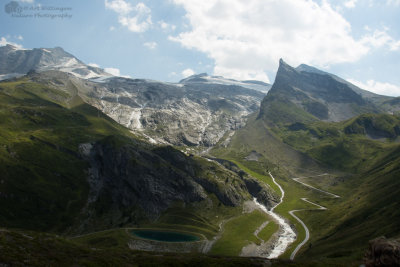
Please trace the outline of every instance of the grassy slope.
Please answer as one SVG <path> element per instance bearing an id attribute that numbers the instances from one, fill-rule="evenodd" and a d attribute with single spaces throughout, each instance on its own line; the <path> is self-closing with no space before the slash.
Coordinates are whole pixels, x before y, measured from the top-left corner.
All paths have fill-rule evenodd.
<path id="1" fill-rule="evenodd" d="M 329 123 L 321 121 L 307 124 L 300 123 L 288 125 L 279 128 L 274 126 L 272 130 L 280 140 L 296 149 L 333 168 L 353 173 L 363 171 L 366 166 L 370 166 L 378 162 L 375 160 L 379 158 L 379 154 L 393 146 L 393 142 L 400 133 L 400 118 L 397 116 L 393 116 L 385 114 L 365 114 L 343 122 L 335 123 Z M 389 138 L 382 138 L 375 140 L 367 136 L 369 128 L 373 128 L 373 130 Z"/>
<path id="2" fill-rule="evenodd" d="M 259 232 L 258 237 L 265 241 L 272 237 L 273 234 L 279 229 L 279 225 L 272 220 Z"/>
<path id="3" fill-rule="evenodd" d="M 14 82 L 1 82 L 0 87 L 0 169 L 2 176 L 0 187 L 0 207 L 3 212 L 0 221 L 0 225 L 43 230 L 61 230 L 70 225 L 87 199 L 88 188 L 85 171 L 87 164 L 78 157 L 78 144 L 95 141 L 112 134 L 129 135 L 129 132 L 90 106 L 82 102 L 76 101 L 78 105 L 68 110 L 63 104 L 71 97 L 67 93 L 49 88 L 42 85 L 30 82 L 24 78 Z"/>
<path id="4" fill-rule="evenodd" d="M 310 122 L 318 120 L 315 116 L 306 111 L 287 99 L 286 95 L 275 91 L 270 91 L 268 95 L 263 99 L 261 106 L 263 110 L 262 111 L 261 117 L 268 119 L 269 122 L 273 124 L 280 125 L 283 123 L 292 123 L 300 121 L 305 122 Z"/>
<path id="5" fill-rule="evenodd" d="M 299 216 L 314 230 L 311 240 L 312 245 L 303 249 L 304 253 L 301 259 L 316 258 L 322 261 L 346 262 L 351 260 L 356 261 L 363 257 L 368 241 L 381 235 L 394 237 L 400 234 L 398 205 L 400 205 L 399 183 L 400 147 L 396 141 L 399 133 L 400 117 L 383 114 L 365 114 L 344 122 L 336 123 L 316 122 L 307 124 L 297 125 L 294 130 L 290 125 L 274 129 L 275 134 L 284 142 L 333 168 L 353 173 L 337 178 L 330 176 L 306 179 L 305 181 L 318 187 L 341 195 L 342 199 L 335 205 L 328 206 L 330 210 L 323 217 L 313 212 L 305 212 Z M 374 133 L 378 132 L 381 138 L 373 140 L 368 133 L 372 129 Z"/>
<path id="6" fill-rule="evenodd" d="M 224 226 L 224 231 L 220 239 L 216 242 L 212 248 L 211 253 L 215 255 L 221 254 L 226 255 L 235 256 L 239 255 L 243 247 L 247 245 L 251 242 L 256 244 L 260 244 L 260 242 L 253 233 L 261 224 L 268 220 L 269 220 L 269 216 L 264 213 L 260 211 L 256 210 L 251 213 L 242 215 L 232 219 L 227 222 Z M 265 240 L 266 242 L 269 238 Z"/>
<path id="7" fill-rule="evenodd" d="M 88 189 L 86 169 L 89 165 L 78 156 L 78 145 L 82 143 L 95 142 L 107 142 L 119 147 L 135 137 L 127 130 L 94 108 L 86 104 L 75 94 L 77 90 L 61 91 L 30 81 L 27 77 L 18 80 L 0 83 L 0 171 L 2 175 L 0 182 L 0 225 L 40 231 L 63 232 L 79 218 L 79 214 L 87 199 Z M 179 229 L 203 235 L 209 239 L 216 235 L 221 221 L 240 215 L 242 211 L 242 207 L 234 208 L 223 206 L 214 195 L 209 195 L 214 207 L 202 202 L 189 204 L 177 203 L 169 208 L 157 221 L 151 223 L 143 221 L 139 226 L 163 229 Z M 196 157 L 192 159 L 201 167 L 195 172 L 203 176 L 221 174 L 220 168 L 205 160 Z M 99 239 L 97 245 L 114 244 L 115 239 Z M 155 153 L 165 153 L 158 149 Z"/>
<path id="8" fill-rule="evenodd" d="M 354 122 L 348 121 L 345 125 L 317 123 L 312 124 L 315 131 L 326 138 L 314 142 L 310 136 L 309 150 L 301 149 L 301 145 L 308 145 L 301 136 L 293 142 L 288 144 L 298 149 L 300 154 L 279 140 L 288 137 L 278 131 L 272 132 L 259 120 L 250 120 L 248 125 L 236 133 L 231 143 L 227 148 L 218 147 L 211 152 L 216 156 L 233 161 L 248 172 L 258 172 L 260 175 L 251 174 L 259 179 L 265 180 L 266 170 L 270 170 L 287 193 L 284 203 L 275 210 L 291 221 L 299 232 L 299 238 L 282 257 L 287 259 L 295 245 L 305 237 L 302 228 L 286 213 L 291 209 L 314 209 L 315 207 L 301 201 L 299 197 L 305 197 L 314 202 L 327 207 L 327 211 L 304 211 L 296 213 L 309 227 L 311 234 L 311 248 L 305 246 L 298 255 L 305 253 L 299 260 L 308 260 L 315 258 L 326 263 L 352 261 L 355 265 L 361 261 L 363 252 L 368 240 L 374 237 L 373 232 L 380 228 L 379 233 L 390 235 L 392 230 L 398 234 L 396 224 L 391 222 L 398 220 L 393 209 L 399 201 L 395 194 L 388 192 L 388 186 L 394 183 L 395 175 L 391 178 L 387 175 L 380 172 L 380 182 L 377 182 L 378 174 L 370 175 L 361 174 L 356 176 L 334 171 L 333 167 L 341 166 L 346 172 L 356 165 L 361 173 L 366 171 L 363 158 L 367 157 L 371 165 L 382 164 L 385 153 L 389 153 L 394 144 L 375 141 L 357 134 L 348 135 L 342 134 L 341 138 L 345 144 L 353 144 L 345 150 L 356 154 L 349 164 L 345 166 L 346 159 L 339 150 L 337 157 L 342 161 L 336 165 L 332 163 L 335 157 L 331 154 L 331 158 L 324 160 L 324 156 L 315 157 L 317 161 L 311 164 L 303 152 L 312 156 L 319 148 L 314 143 L 320 141 L 321 147 L 325 147 L 329 143 L 336 145 L 340 148 L 335 133 Z M 314 184 L 318 187 L 341 195 L 342 199 L 333 199 L 324 194 L 313 191 L 287 178 L 295 176 L 310 176 L 327 171 L 331 174 L 327 176 L 316 178 Z M 251 162 L 243 159 L 253 150 L 263 155 L 258 162 Z M 378 212 L 382 204 L 388 211 L 388 219 L 377 224 L 376 220 L 380 218 Z M 370 205 L 373 196 L 379 199 L 383 196 L 387 196 L 385 205 L 377 201 L 377 205 Z M 354 202 L 354 192 L 348 189 L 356 188 L 360 184 L 364 185 L 356 190 L 361 200 Z M 364 234 L 358 234 L 357 228 L 351 225 L 355 222 L 359 223 Z M 375 215 L 365 216 L 370 208 L 376 209 Z M 388 164 L 394 168 L 397 163 L 387 159 Z M 313 184 L 314 179 L 310 178 L 303 181 Z M 349 215 L 344 215 L 342 210 L 349 210 Z M 375 191 L 379 185 L 383 186 L 381 190 Z M 337 257 L 323 258 L 330 254 Z M 323 240 L 329 235 L 331 239 Z M 351 236 L 359 241 L 354 242 Z M 368 200 L 364 195 L 369 194 Z M 338 228 L 342 234 L 338 235 Z M 317 164 L 318 161 L 326 164 Z M 340 255 L 341 250 L 346 252 Z"/>
<path id="9" fill-rule="evenodd" d="M 270 170 L 286 192 L 285 202 L 275 210 L 293 222 L 299 232 L 299 238 L 282 257 L 287 258 L 295 246 L 304 236 L 301 226 L 291 219 L 286 211 L 303 208 L 312 209 L 316 207 L 301 202 L 299 198 L 304 197 L 329 209 L 325 211 L 310 210 L 296 213 L 309 227 L 311 234 L 310 242 L 300 250 L 297 258 L 300 262 L 315 259 L 324 264 L 360 264 L 369 240 L 381 235 L 392 237 L 400 235 L 398 206 L 400 205 L 400 195 L 398 191 L 399 175 L 399 146 L 395 141 L 399 123 L 398 117 L 386 115 L 374 115 L 368 114 L 340 123 L 311 122 L 307 124 L 296 125 L 293 129 L 289 124 L 271 129 L 261 120 L 250 119 L 248 125 L 236 133 L 228 147 L 218 147 L 211 152 L 216 156 L 234 161 L 245 170 L 249 172 L 257 172 L 261 175 L 251 174 L 262 180 L 266 173 L 266 169 Z M 327 176 L 303 179 L 307 183 L 312 184 L 319 188 L 341 195 L 341 199 L 333 199 L 327 195 L 310 190 L 288 178 L 302 176 L 310 176 L 330 172 Z M 379 132 L 393 137 L 387 139 L 373 140 L 364 133 L 371 121 Z M 262 155 L 258 163 L 243 160 L 252 150 Z M 315 161 L 310 163 L 307 157 L 313 157 Z"/>
<path id="10" fill-rule="evenodd" d="M 284 173 L 288 171 L 301 173 L 306 175 L 315 172 L 322 172 L 327 169 L 321 167 L 321 165 L 309 158 L 310 157 L 303 153 L 295 150 L 287 144 L 283 143 L 275 136 L 273 132 L 269 130 L 264 122 L 260 119 L 256 119 L 257 114 L 253 114 L 249 119 L 246 126 L 235 133 L 228 147 L 223 147 L 222 145 L 218 145 L 212 150 L 212 154 L 221 158 L 228 158 L 242 160 L 250 154 L 250 152 L 255 151 L 262 155 L 257 164 L 249 161 L 248 160 L 247 165 L 259 165 L 262 163 L 263 167 L 259 169 L 264 174 L 268 169 Z M 303 170 L 301 169 L 305 165 L 309 167 Z"/>
<path id="11" fill-rule="evenodd" d="M 0 225 L 7 227 L 13 227 L 43 231 L 50 231 L 61 232 L 73 224 L 87 200 L 88 188 L 86 171 L 89 165 L 78 155 L 78 147 L 80 143 L 95 142 L 110 142 L 115 146 L 123 145 L 131 140 L 136 138 L 128 130 L 94 108 L 82 102 L 77 95 L 48 87 L 31 81 L 27 77 L 14 81 L 0 83 L 0 171 L 1 175 L 0 182 Z M 197 230 L 210 236 L 215 235 L 216 229 L 219 222 L 225 216 L 232 216 L 242 211 L 220 205 L 212 210 L 204 209 L 204 203 L 195 203 L 186 207 L 177 202 L 176 207 L 172 207 L 168 212 L 169 216 L 162 217 L 158 224 L 170 227 L 197 227 Z M 214 175 L 209 170 L 213 168 L 212 164 L 204 160 L 194 158 L 199 168 L 197 172 L 199 176 Z M 186 220 L 176 219 L 179 212 Z M 213 202 L 217 205 L 219 201 L 212 195 Z M 194 214 L 189 210 L 199 210 L 198 215 Z M 221 172 L 220 168 L 216 168 L 214 172 Z M 156 148 L 147 145 L 150 150 Z M 158 149 L 155 153 L 161 153 Z"/>
<path id="12" fill-rule="evenodd" d="M 389 238 L 398 236 L 400 233 L 399 221 L 400 223 L 400 213 L 398 208 L 400 204 L 400 148 L 396 147 L 387 152 L 375 160 L 380 163 L 375 164 L 367 171 L 361 174 L 353 176 L 347 182 L 347 187 L 353 189 L 348 194 L 340 205 L 332 207 L 332 211 L 322 218 L 317 218 L 312 214 L 306 214 L 304 217 L 305 222 L 313 228 L 318 227 L 324 230 L 318 235 L 312 236 L 311 241 L 313 245 L 305 250 L 301 258 L 306 259 L 311 257 L 321 260 L 333 260 L 339 262 L 344 262 L 350 259 L 360 259 L 363 255 L 368 244 L 368 240 L 384 235 Z"/>
<path id="13" fill-rule="evenodd" d="M 224 256 L 212 256 L 199 254 L 159 253 L 132 251 L 125 246 L 126 242 L 129 238 L 125 230 L 109 231 L 97 234 L 92 238 L 82 237 L 79 241 L 75 239 L 72 240 L 46 233 L 27 231 L 0 229 L 0 262 L 12 266 L 122 266 L 213 266 L 217 267 L 222 266 L 266 266 L 267 262 L 263 259 L 259 258 L 251 258 Z M 301 262 L 299 263 L 286 261 L 274 260 L 271 265 L 276 267 L 283 266 L 339 266 L 326 264 L 322 265 L 312 262 Z"/>
<path id="14" fill-rule="evenodd" d="M 129 239 L 123 230 L 111 233 L 106 233 L 95 240 L 91 240 L 88 244 L 84 244 L 46 233 L 19 231 L 0 229 L 0 262 L 12 266 L 122 266 L 263 266 L 264 259 L 214 256 L 216 257 L 194 254 L 136 252 L 129 249 L 125 244 L 124 239 Z M 98 246 L 100 238 L 102 245 Z M 108 246 L 104 244 L 108 242 Z"/>
<path id="15" fill-rule="evenodd" d="M 200 202 L 182 206 L 181 202 L 169 208 L 156 222 L 140 225 L 140 227 L 146 227 L 164 229 L 172 229 L 183 230 L 203 235 L 209 240 L 219 233 L 219 224 L 223 221 L 240 215 L 242 211 L 242 207 L 226 207 L 223 205 L 216 205 L 212 208 L 204 209 L 207 204 L 203 202 Z M 209 195 L 213 202 L 218 203 L 217 199 L 214 195 Z"/>
<path id="16" fill-rule="evenodd" d="M 293 177 L 297 174 L 306 175 L 315 175 L 315 172 L 322 173 L 326 170 L 315 162 L 311 160 L 305 155 L 294 150 L 285 144 L 281 142 L 271 133 L 266 128 L 261 120 L 255 120 L 254 116 L 249 121 L 246 127 L 241 129 L 235 133 L 229 146 L 225 147 L 219 146 L 211 151 L 214 156 L 235 162 L 239 167 L 258 179 L 270 185 L 273 189 L 279 193 L 278 188 L 272 182 L 272 180 L 267 173 L 271 171 L 278 183 L 282 186 L 286 193 L 284 201 L 276 210 L 276 211 L 291 222 L 296 228 L 298 232 L 298 239 L 292 244 L 283 257 L 288 258 L 291 252 L 305 237 L 305 232 L 301 225 L 292 217 L 287 212 L 294 209 L 315 209 L 315 206 L 309 204 L 299 199 L 305 197 L 314 202 L 321 203 L 321 205 L 335 205 L 339 200 L 333 200 L 298 184 L 298 183 L 288 178 Z M 253 150 L 262 155 L 258 162 L 245 160 L 244 158 L 249 155 Z M 325 216 L 319 211 L 311 211 L 322 215 L 319 216 Z M 310 169 L 303 169 L 304 166 L 310 166 Z"/>

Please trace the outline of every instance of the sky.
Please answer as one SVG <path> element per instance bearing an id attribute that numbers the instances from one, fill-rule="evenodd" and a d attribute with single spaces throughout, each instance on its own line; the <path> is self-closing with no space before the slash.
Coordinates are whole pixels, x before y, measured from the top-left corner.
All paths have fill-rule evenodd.
<path id="1" fill-rule="evenodd" d="M 194 74 L 203 73 L 241 80 L 259 80 L 271 83 L 274 81 L 280 58 L 295 67 L 303 63 L 337 75 L 364 89 L 385 95 L 400 96 L 400 0 L 171 0 L 16 0 L 18 9 L 10 10 L 17 5 L 9 0 L 0 0 L 0 45 L 13 44 L 26 49 L 60 47 L 86 63 L 103 68 L 111 74 L 173 82 Z"/>

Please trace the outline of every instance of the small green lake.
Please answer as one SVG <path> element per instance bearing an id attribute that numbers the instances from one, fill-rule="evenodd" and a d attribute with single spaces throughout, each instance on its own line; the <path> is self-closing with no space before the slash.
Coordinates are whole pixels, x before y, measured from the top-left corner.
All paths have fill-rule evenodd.
<path id="1" fill-rule="evenodd" d="M 154 230 L 133 230 L 132 233 L 136 236 L 141 238 L 146 239 L 165 242 L 191 242 L 200 240 L 201 239 L 197 236 L 184 233 L 166 231 Z"/>

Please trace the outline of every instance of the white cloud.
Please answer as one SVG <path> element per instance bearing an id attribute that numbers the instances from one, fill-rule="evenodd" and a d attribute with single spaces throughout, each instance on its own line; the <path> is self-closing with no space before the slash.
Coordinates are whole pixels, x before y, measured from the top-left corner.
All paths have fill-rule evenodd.
<path id="1" fill-rule="evenodd" d="M 386 4 L 387 2 L 387 6 L 388 5 L 400 6 L 400 0 L 387 0 Z"/>
<path id="2" fill-rule="evenodd" d="M 182 74 L 183 78 L 184 78 L 194 75 L 195 73 L 192 69 L 188 68 L 184 70 L 183 70 L 181 74 Z"/>
<path id="3" fill-rule="evenodd" d="M 32 3 L 35 1 L 33 0 L 18 0 L 19 2 L 28 3 Z"/>
<path id="4" fill-rule="evenodd" d="M 361 43 L 365 44 L 365 45 L 373 48 L 377 48 L 381 47 L 386 46 L 392 51 L 396 51 L 400 49 L 400 40 L 396 40 L 387 33 L 389 29 L 387 28 L 382 29 L 384 30 L 376 30 L 366 35 L 361 39 Z M 372 31 L 367 27 L 366 29 L 369 31 Z"/>
<path id="5" fill-rule="evenodd" d="M 21 40 L 23 40 L 23 36 L 19 35 L 15 37 L 17 38 L 16 39 L 23 41 Z"/>
<path id="6" fill-rule="evenodd" d="M 132 5 L 129 3 L 123 0 L 110 0 L 112 1 L 105 0 L 105 7 L 114 11 L 119 14 L 126 14 L 130 13 L 133 9 Z"/>
<path id="7" fill-rule="evenodd" d="M 114 68 L 110 67 L 111 68 L 104 68 L 104 71 L 114 76 L 122 77 L 127 78 L 131 78 L 131 76 L 127 75 L 122 75 L 120 74 L 120 70 L 118 68 Z"/>
<path id="8" fill-rule="evenodd" d="M 348 81 L 361 88 L 375 93 L 383 95 L 396 96 L 400 96 L 400 86 L 392 84 L 385 82 L 378 82 L 373 80 L 369 80 L 365 83 L 356 80 L 350 79 L 348 79 Z"/>
<path id="9" fill-rule="evenodd" d="M 90 63 L 86 65 L 93 67 L 100 68 L 100 66 L 98 64 L 94 63 Z"/>
<path id="10" fill-rule="evenodd" d="M 356 4 L 356 2 L 359 0 L 349 0 L 345 2 L 344 5 L 346 8 L 354 8 Z"/>
<path id="11" fill-rule="evenodd" d="M 8 44 L 12 45 L 18 48 L 19 49 L 23 49 L 23 46 L 19 44 L 12 42 L 8 41 L 5 37 L 1 37 L 0 40 L 0 46 L 6 46 Z"/>
<path id="12" fill-rule="evenodd" d="M 361 39 L 361 43 L 362 42 L 376 48 L 379 47 L 380 47 L 390 42 L 391 38 L 387 33 L 386 31 L 375 30 L 372 34 L 369 34 L 365 36 Z"/>
<path id="13" fill-rule="evenodd" d="M 148 48 L 150 49 L 154 49 L 158 47 L 156 46 L 159 45 L 155 42 L 145 42 L 143 45 Z"/>
<path id="14" fill-rule="evenodd" d="M 105 5 L 106 9 L 112 10 L 118 14 L 118 22 L 122 25 L 128 28 L 130 31 L 139 33 L 144 32 L 148 30 L 152 24 L 151 15 L 151 10 L 143 3 L 139 3 L 134 6 L 130 3 L 123 0 L 105 0 Z"/>
<path id="15" fill-rule="evenodd" d="M 165 22 L 162 20 L 160 21 L 158 21 L 159 26 L 160 24 L 161 29 L 163 29 L 165 31 L 172 30 L 173 32 L 176 28 L 176 26 L 172 24 L 169 24 Z"/>
<path id="16" fill-rule="evenodd" d="M 399 50 L 400 48 L 400 40 L 396 40 L 398 41 L 393 41 L 390 45 L 390 50 L 395 51 Z"/>
<path id="17" fill-rule="evenodd" d="M 247 0 L 207 0 L 203 1 L 191 0 L 173 0 L 175 4 L 180 5 L 186 10 L 186 17 L 191 26 L 190 30 L 181 33 L 177 36 L 170 36 L 169 39 L 178 42 L 186 48 L 198 50 L 208 55 L 215 62 L 214 75 L 221 75 L 241 80 L 254 79 L 269 81 L 266 71 L 275 71 L 280 58 L 284 58 L 289 64 L 294 65 L 304 63 L 320 67 L 342 62 L 355 62 L 368 53 L 370 48 L 367 44 L 353 38 L 351 34 L 351 25 L 338 11 L 334 10 L 328 2 L 324 0 L 319 4 L 309 0 Z"/>
<path id="18" fill-rule="evenodd" d="M 109 29 L 110 31 L 114 31 L 115 29 L 115 27 L 114 26 L 110 26 Z"/>
<path id="19" fill-rule="evenodd" d="M 167 29 L 169 25 L 165 22 L 163 21 L 159 21 L 159 23 L 162 29 Z"/>
<path id="20" fill-rule="evenodd" d="M 117 68 L 104 68 L 104 71 L 115 76 L 120 76 L 120 70 Z"/>

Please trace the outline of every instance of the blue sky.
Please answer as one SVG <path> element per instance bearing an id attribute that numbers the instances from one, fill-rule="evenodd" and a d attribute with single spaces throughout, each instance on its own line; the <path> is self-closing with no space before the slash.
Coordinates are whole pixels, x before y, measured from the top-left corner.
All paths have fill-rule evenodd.
<path id="1" fill-rule="evenodd" d="M 164 81 L 178 81 L 189 74 L 206 72 L 213 75 L 220 75 L 241 80 L 254 79 L 273 82 L 280 57 L 293 66 L 303 63 L 318 67 L 348 80 L 365 89 L 382 94 L 400 96 L 400 0 L 245 0 L 105 0 L 89 0 L 85 1 L 71 0 L 19 0 L 18 4 L 21 9 L 18 17 L 6 12 L 5 7 L 11 1 L 1 0 L 0 21 L 0 45 L 14 43 L 26 48 L 51 47 L 60 46 L 84 62 L 94 64 L 120 75 L 128 75 L 133 78 L 146 78 Z M 64 17 L 43 17 L 64 14 Z"/>

